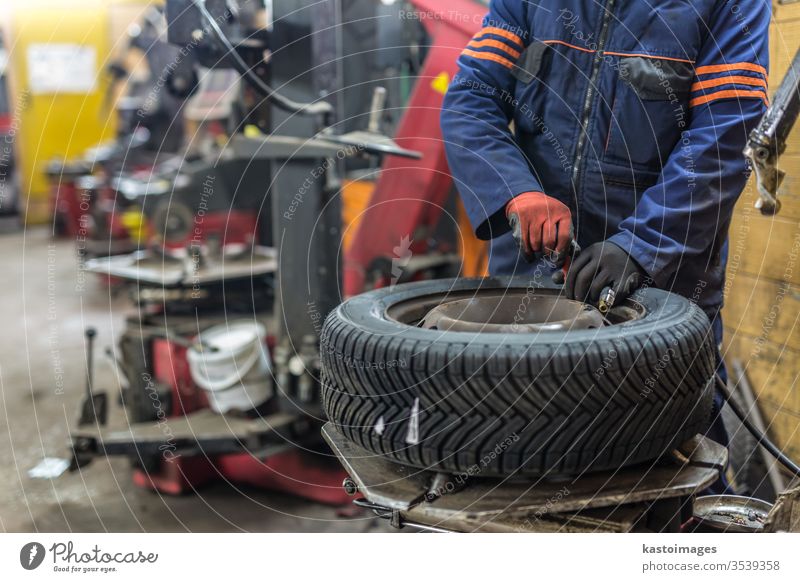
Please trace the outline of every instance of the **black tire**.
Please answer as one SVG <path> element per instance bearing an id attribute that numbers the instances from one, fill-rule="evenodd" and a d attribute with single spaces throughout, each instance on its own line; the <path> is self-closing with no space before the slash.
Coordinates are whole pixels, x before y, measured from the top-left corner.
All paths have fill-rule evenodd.
<path id="1" fill-rule="evenodd" d="M 631 299 L 645 311 L 638 319 L 598 329 L 515 334 L 450 332 L 416 327 L 413 321 L 401 323 L 386 313 L 393 306 L 432 294 L 471 294 L 477 289 L 527 288 L 528 279 L 494 278 L 427 281 L 372 291 L 346 301 L 327 317 L 321 339 L 323 402 L 328 418 L 347 438 L 368 450 L 408 466 L 484 476 L 527 475 L 573 475 L 586 471 L 607 470 L 652 460 L 709 426 L 712 399 L 715 352 L 709 321 L 702 311 L 686 299 L 658 289 L 639 290 Z M 416 416 L 418 439 L 414 438 L 412 416 Z"/>

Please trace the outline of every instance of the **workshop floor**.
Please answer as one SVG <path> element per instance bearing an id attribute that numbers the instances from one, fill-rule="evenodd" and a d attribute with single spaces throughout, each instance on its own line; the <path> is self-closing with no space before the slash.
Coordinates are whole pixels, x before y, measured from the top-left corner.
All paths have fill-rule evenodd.
<path id="1" fill-rule="evenodd" d="M 91 325 L 97 328 L 95 386 L 107 386 L 113 394 L 118 390 L 112 366 L 101 355 L 120 332 L 125 315 L 133 309 L 123 294 L 115 298 L 89 274 L 84 279 L 78 270 L 74 243 L 67 241 L 52 242 L 45 228 L 0 234 L 0 271 L 3 275 L 0 308 L 0 460 L 0 532 L 38 532 L 239 531 L 386 531 L 385 523 L 362 514 L 354 515 L 350 505 L 341 511 L 284 495 L 222 485 L 203 489 L 197 495 L 165 497 L 133 487 L 126 459 L 96 462 L 76 473 L 67 473 L 55 479 L 31 479 L 27 473 L 45 457 L 65 457 L 68 437 L 85 384 L 84 328 Z M 120 418 L 116 397 L 112 399 L 112 414 Z"/>

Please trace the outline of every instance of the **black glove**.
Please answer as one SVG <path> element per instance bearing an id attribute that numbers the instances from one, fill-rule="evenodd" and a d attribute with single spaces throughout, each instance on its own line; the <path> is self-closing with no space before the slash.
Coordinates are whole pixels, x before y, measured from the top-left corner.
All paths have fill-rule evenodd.
<path id="1" fill-rule="evenodd" d="M 640 287 L 646 276 L 646 272 L 621 247 L 609 242 L 600 242 L 590 246 L 575 259 L 570 267 L 565 285 L 565 291 L 568 298 L 586 302 L 597 305 L 601 292 L 607 287 L 612 289 L 616 294 L 615 301 L 622 301 Z"/>

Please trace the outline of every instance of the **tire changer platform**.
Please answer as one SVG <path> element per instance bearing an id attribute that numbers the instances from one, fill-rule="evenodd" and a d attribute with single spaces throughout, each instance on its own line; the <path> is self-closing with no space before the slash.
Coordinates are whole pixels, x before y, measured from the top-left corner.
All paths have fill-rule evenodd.
<path id="1" fill-rule="evenodd" d="M 352 495 L 358 496 L 355 503 L 390 521 L 393 526 L 443 532 L 679 532 L 691 527 L 694 513 L 693 498 L 717 480 L 727 463 L 727 449 L 699 434 L 651 465 L 625 468 L 616 471 L 595 473 L 584 476 L 542 480 L 475 478 L 407 467 L 374 454 L 345 439 L 332 423 L 323 426 L 323 436 L 348 473 L 343 488 Z"/>

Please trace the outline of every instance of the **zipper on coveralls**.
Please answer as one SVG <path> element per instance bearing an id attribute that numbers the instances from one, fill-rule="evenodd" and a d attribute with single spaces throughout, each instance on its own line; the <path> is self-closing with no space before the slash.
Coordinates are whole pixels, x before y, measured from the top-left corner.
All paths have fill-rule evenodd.
<path id="1" fill-rule="evenodd" d="M 586 94 L 584 103 L 583 114 L 581 121 L 581 130 L 578 141 L 574 163 L 573 176 L 573 183 L 576 194 L 579 188 L 579 178 L 583 157 L 583 151 L 586 145 L 589 124 L 591 120 L 592 104 L 594 100 L 596 84 L 604 54 L 604 49 L 607 39 L 611 18 L 616 0 L 609 0 L 605 3 L 602 25 L 592 72 Z"/>

